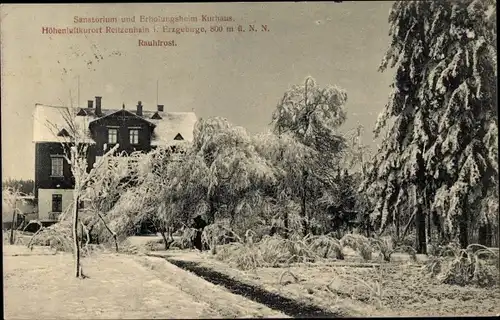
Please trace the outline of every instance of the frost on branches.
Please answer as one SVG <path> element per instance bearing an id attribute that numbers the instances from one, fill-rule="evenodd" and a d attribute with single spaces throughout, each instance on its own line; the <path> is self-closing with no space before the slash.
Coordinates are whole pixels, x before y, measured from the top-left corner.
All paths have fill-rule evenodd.
<path id="1" fill-rule="evenodd" d="M 338 194 L 338 178 L 336 174 L 339 170 L 346 146 L 345 138 L 338 133 L 338 129 L 344 122 L 346 118 L 345 105 L 347 101 L 347 95 L 344 90 L 334 86 L 320 87 L 312 77 L 307 77 L 302 85 L 294 85 L 285 93 L 273 114 L 274 133 L 278 135 L 274 139 L 275 153 L 278 158 L 277 167 L 284 166 L 290 159 L 290 148 L 295 148 L 298 152 L 288 179 L 280 180 L 285 182 L 293 176 L 293 182 L 282 186 L 288 196 L 300 205 L 301 211 L 300 218 L 303 223 L 303 233 L 308 234 L 316 219 L 310 212 L 314 210 L 320 211 L 339 202 L 333 195 Z M 288 229 L 289 217 L 285 215 L 284 228 Z M 317 226 L 326 225 L 322 222 L 315 221 Z M 317 215 L 321 218 L 326 215 Z"/>
<path id="2" fill-rule="evenodd" d="M 227 218 L 233 226 L 250 223 L 246 220 L 265 219 L 266 214 L 265 210 L 261 210 L 267 201 L 268 195 L 261 191 L 275 182 L 275 174 L 268 161 L 260 156 L 253 145 L 251 137 L 244 128 L 233 126 L 224 118 L 217 117 L 199 121 L 194 128 L 193 153 L 200 160 L 198 164 L 209 173 L 205 175 L 206 185 L 206 196 L 204 200 L 204 210 L 200 211 L 210 224 L 216 219 Z"/>
<path id="3" fill-rule="evenodd" d="M 130 173 L 129 166 L 122 161 L 118 161 L 119 157 L 114 156 L 119 146 L 117 145 L 96 161 L 91 169 L 88 165 L 89 146 L 94 142 L 87 136 L 85 128 L 89 126 L 85 119 L 77 116 L 76 108 L 70 107 L 62 109 L 61 114 L 64 122 L 63 126 L 68 132 L 68 136 L 59 138 L 64 151 L 64 158 L 70 166 L 74 183 L 72 204 L 69 208 L 71 211 L 73 251 L 76 277 L 84 277 L 80 260 L 80 250 L 79 235 L 83 239 L 83 229 L 86 229 L 87 245 L 90 240 L 90 234 L 86 222 L 98 219 L 104 224 L 107 230 L 115 238 L 115 247 L 118 252 L 118 246 L 115 232 L 108 227 L 103 216 L 119 195 L 121 190 L 120 186 L 125 178 Z M 90 210 L 91 215 L 82 220 L 81 209 L 81 204 L 84 200 L 92 205 Z M 47 125 L 55 135 L 63 129 L 56 124 L 48 122 Z M 61 222 L 65 220 L 67 212 L 63 212 L 60 218 Z"/>
<path id="4" fill-rule="evenodd" d="M 484 226 L 493 227 L 497 221 L 498 195 L 496 75 L 496 21 L 491 12 L 496 10 L 496 2 L 487 0 L 467 0 L 463 1 L 399 1 L 394 4 L 389 16 L 391 43 L 381 65 L 382 72 L 388 67 L 396 69 L 396 73 L 388 103 L 379 118 L 375 131 L 378 135 L 390 119 L 394 121 L 373 164 L 373 167 L 362 189 L 374 197 L 374 211 L 373 216 L 379 218 L 382 227 L 402 214 L 396 205 L 404 198 L 408 198 L 414 208 L 417 231 L 417 248 L 419 252 L 424 252 L 425 216 L 435 216 L 438 226 L 444 234 L 453 235 L 458 232 L 462 246 L 466 246 L 471 229 Z"/>

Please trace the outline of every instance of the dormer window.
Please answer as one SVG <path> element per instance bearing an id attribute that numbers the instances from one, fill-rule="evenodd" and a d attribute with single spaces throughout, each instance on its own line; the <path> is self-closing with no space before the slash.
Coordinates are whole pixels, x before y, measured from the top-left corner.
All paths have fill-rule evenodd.
<path id="1" fill-rule="evenodd" d="M 157 113 L 159 112 L 155 112 L 151 118 L 152 119 L 159 120 L 163 118 Z"/>
<path id="2" fill-rule="evenodd" d="M 57 135 L 57 136 L 62 137 L 68 137 L 70 136 L 67 130 L 63 128 Z"/>
<path id="3" fill-rule="evenodd" d="M 118 129 L 116 128 L 108 128 L 108 143 L 111 144 L 116 144 L 118 139 Z"/>
<path id="4" fill-rule="evenodd" d="M 78 113 L 77 112 L 77 116 L 87 116 L 87 114 L 85 110 L 84 109 L 80 109 Z"/>

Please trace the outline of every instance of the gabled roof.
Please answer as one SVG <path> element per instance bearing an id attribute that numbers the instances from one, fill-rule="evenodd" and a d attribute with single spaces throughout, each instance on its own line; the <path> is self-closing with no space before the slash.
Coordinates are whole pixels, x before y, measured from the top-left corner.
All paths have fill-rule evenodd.
<path id="1" fill-rule="evenodd" d="M 100 121 L 101 120 L 116 114 L 119 113 L 126 113 L 133 117 L 140 119 L 152 126 L 155 127 L 156 125 L 142 116 L 138 116 L 138 115 L 128 110 L 122 109 L 118 110 L 116 110 L 106 114 L 101 117 L 95 118 L 94 120 L 90 121 L 89 125 L 93 125 L 92 124 Z"/>
<path id="2" fill-rule="evenodd" d="M 82 141 L 89 143 L 95 143 L 91 137 L 89 128 L 89 124 L 94 121 L 113 114 L 124 109 L 101 109 L 102 116 L 100 117 L 95 114 L 95 108 L 82 108 L 72 109 L 67 107 L 36 104 L 34 114 L 33 142 L 63 142 L 70 139 L 67 137 L 58 137 L 57 134 L 63 129 L 72 132 L 68 127 L 64 118 L 63 114 L 73 111 L 77 114 L 81 109 L 87 114 L 84 116 L 78 116 L 74 117 L 77 131 L 82 138 Z M 192 141 L 193 137 L 193 131 L 197 118 L 194 112 L 167 112 L 143 110 L 143 117 L 137 116 L 136 110 L 125 110 L 130 114 L 145 120 L 155 126 L 153 132 L 151 143 L 154 146 L 176 143 L 182 141 L 174 140 L 179 133 L 185 140 Z M 153 117 L 155 113 L 159 115 L 160 119 Z"/>
<path id="3" fill-rule="evenodd" d="M 175 142 L 176 135 L 180 133 L 186 141 L 193 141 L 193 132 L 194 126 L 197 121 L 197 118 L 194 112 L 157 112 L 163 119 L 150 119 L 150 121 L 156 124 L 156 128 L 154 130 L 151 144 L 154 146 L 169 144 Z M 148 115 L 150 117 L 155 113 L 150 111 Z"/>
<path id="4" fill-rule="evenodd" d="M 65 116 L 71 112 L 71 109 L 65 107 L 55 106 L 36 104 L 33 116 L 34 120 L 33 129 L 33 142 L 70 142 L 70 137 L 62 137 L 57 135 L 64 129 L 69 132 L 73 132 L 66 123 Z M 90 135 L 90 131 L 88 129 L 88 116 L 74 116 L 75 129 L 82 142 L 89 143 L 94 143 Z"/>

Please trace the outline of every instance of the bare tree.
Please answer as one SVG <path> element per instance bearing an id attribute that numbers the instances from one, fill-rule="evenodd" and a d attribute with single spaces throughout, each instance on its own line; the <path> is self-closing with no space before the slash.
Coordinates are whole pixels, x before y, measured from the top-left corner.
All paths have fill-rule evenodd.
<path id="1" fill-rule="evenodd" d="M 12 223 L 11 230 L 9 238 L 9 242 L 12 246 L 14 243 L 14 231 L 16 227 L 17 223 L 17 214 L 18 212 L 22 213 L 18 207 L 17 209 L 17 201 L 21 195 L 18 185 L 14 187 L 9 187 L 2 190 L 2 201 L 6 204 L 8 208 L 12 208 Z"/>
<path id="2" fill-rule="evenodd" d="M 61 115 L 64 123 L 62 126 L 48 121 L 47 125 L 56 136 L 64 128 L 68 134 L 60 138 L 64 153 L 64 158 L 70 166 L 74 184 L 72 208 L 72 230 L 75 276 L 79 278 L 83 277 L 80 259 L 80 246 L 78 240 L 78 227 L 80 222 L 79 213 L 81 201 L 83 201 L 88 190 L 92 188 L 92 184 L 95 183 L 97 177 L 106 173 L 107 166 L 105 165 L 107 161 L 119 148 L 118 144 L 97 160 L 93 167 L 89 171 L 89 147 L 94 143 L 87 130 L 88 126 L 87 117 L 77 117 L 75 108 L 71 107 L 61 108 Z M 104 221 L 100 212 L 97 212 L 98 216 Z M 63 214 L 60 218 L 61 221 L 65 218 Z"/>

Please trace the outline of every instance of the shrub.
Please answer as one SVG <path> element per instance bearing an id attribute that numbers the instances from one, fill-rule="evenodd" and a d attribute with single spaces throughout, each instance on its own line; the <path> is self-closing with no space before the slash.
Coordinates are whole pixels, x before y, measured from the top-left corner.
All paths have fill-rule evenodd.
<path id="1" fill-rule="evenodd" d="M 262 252 L 266 262 L 275 265 L 279 263 L 290 264 L 288 263 L 303 262 L 312 262 L 317 260 L 318 258 L 317 254 L 311 250 L 308 243 L 310 236 L 308 235 L 303 238 L 285 239 L 278 236 L 266 236 L 258 243 L 258 247 Z"/>
<path id="2" fill-rule="evenodd" d="M 72 252 L 73 248 L 71 222 L 64 221 L 52 225 L 46 228 L 42 228 L 34 234 L 27 245 L 30 248 L 35 245 L 40 246 L 48 246 L 59 251 L 68 252 Z"/>
<path id="3" fill-rule="evenodd" d="M 374 238 L 370 240 L 373 246 L 379 250 L 382 257 L 384 261 L 389 262 L 391 256 L 394 251 L 393 243 L 390 238 Z"/>
<path id="4" fill-rule="evenodd" d="M 247 241 L 232 243 L 220 246 L 220 250 L 216 252 L 216 258 L 234 264 L 237 268 L 245 270 L 260 267 L 273 267 L 282 264 L 287 264 L 299 262 L 315 262 L 319 257 L 309 246 L 310 235 L 303 238 L 289 239 L 285 239 L 278 236 L 264 236 L 261 241 L 257 242 L 251 241 L 250 232 L 247 232 Z"/>
<path id="5" fill-rule="evenodd" d="M 174 240 L 170 247 L 172 248 L 185 249 L 189 249 L 193 248 L 193 241 L 196 236 L 196 234 L 197 230 L 193 228 L 184 228 L 183 230 L 178 232 L 179 236 L 179 237 L 174 238 Z"/>
<path id="6" fill-rule="evenodd" d="M 165 244 L 163 239 L 161 238 L 159 239 L 155 239 L 147 241 L 144 245 L 145 249 L 149 251 L 155 251 L 164 250 L 165 248 Z"/>
<path id="7" fill-rule="evenodd" d="M 361 235 L 357 234 L 346 234 L 340 241 L 341 245 L 350 247 L 358 253 L 363 259 L 363 260 L 368 261 L 372 259 L 372 254 L 373 250 L 369 239 Z"/>
<path id="8" fill-rule="evenodd" d="M 217 255 L 220 260 L 224 260 L 232 264 L 239 269 L 244 270 L 249 270 L 268 265 L 267 264 L 262 257 L 262 252 L 257 247 L 252 244 L 233 243 L 225 246 L 224 245 L 224 249 L 218 251 Z"/>
<path id="9" fill-rule="evenodd" d="M 340 260 L 344 260 L 344 255 L 342 249 L 343 249 L 340 241 L 328 235 L 323 235 L 319 236 L 315 236 L 311 241 L 311 245 L 310 246 L 312 251 L 317 252 L 324 248 L 324 251 L 322 255 L 323 258 L 328 258 L 330 252 L 333 250 L 336 259 Z"/>
<path id="10" fill-rule="evenodd" d="M 217 246 L 228 242 L 228 240 L 236 240 L 241 243 L 243 242 L 241 238 L 233 231 L 226 225 L 227 223 L 222 222 L 218 223 L 211 224 L 207 226 L 203 229 L 202 236 L 202 242 L 207 245 L 210 249 L 211 253 L 215 255 L 217 252 Z"/>
<path id="11" fill-rule="evenodd" d="M 494 285 L 498 282 L 498 269 L 495 273 L 494 270 L 498 263 L 494 263 L 495 267 L 487 263 L 492 260 L 498 261 L 498 254 L 484 246 L 476 244 L 471 244 L 465 249 L 461 249 L 456 245 L 452 244 L 445 247 L 439 256 L 432 257 L 426 264 L 424 271 L 433 277 L 435 276 L 441 282 L 447 284 L 463 286 L 468 285 L 474 285 L 482 287 L 488 287 Z M 474 252 L 474 248 L 480 249 Z"/>

